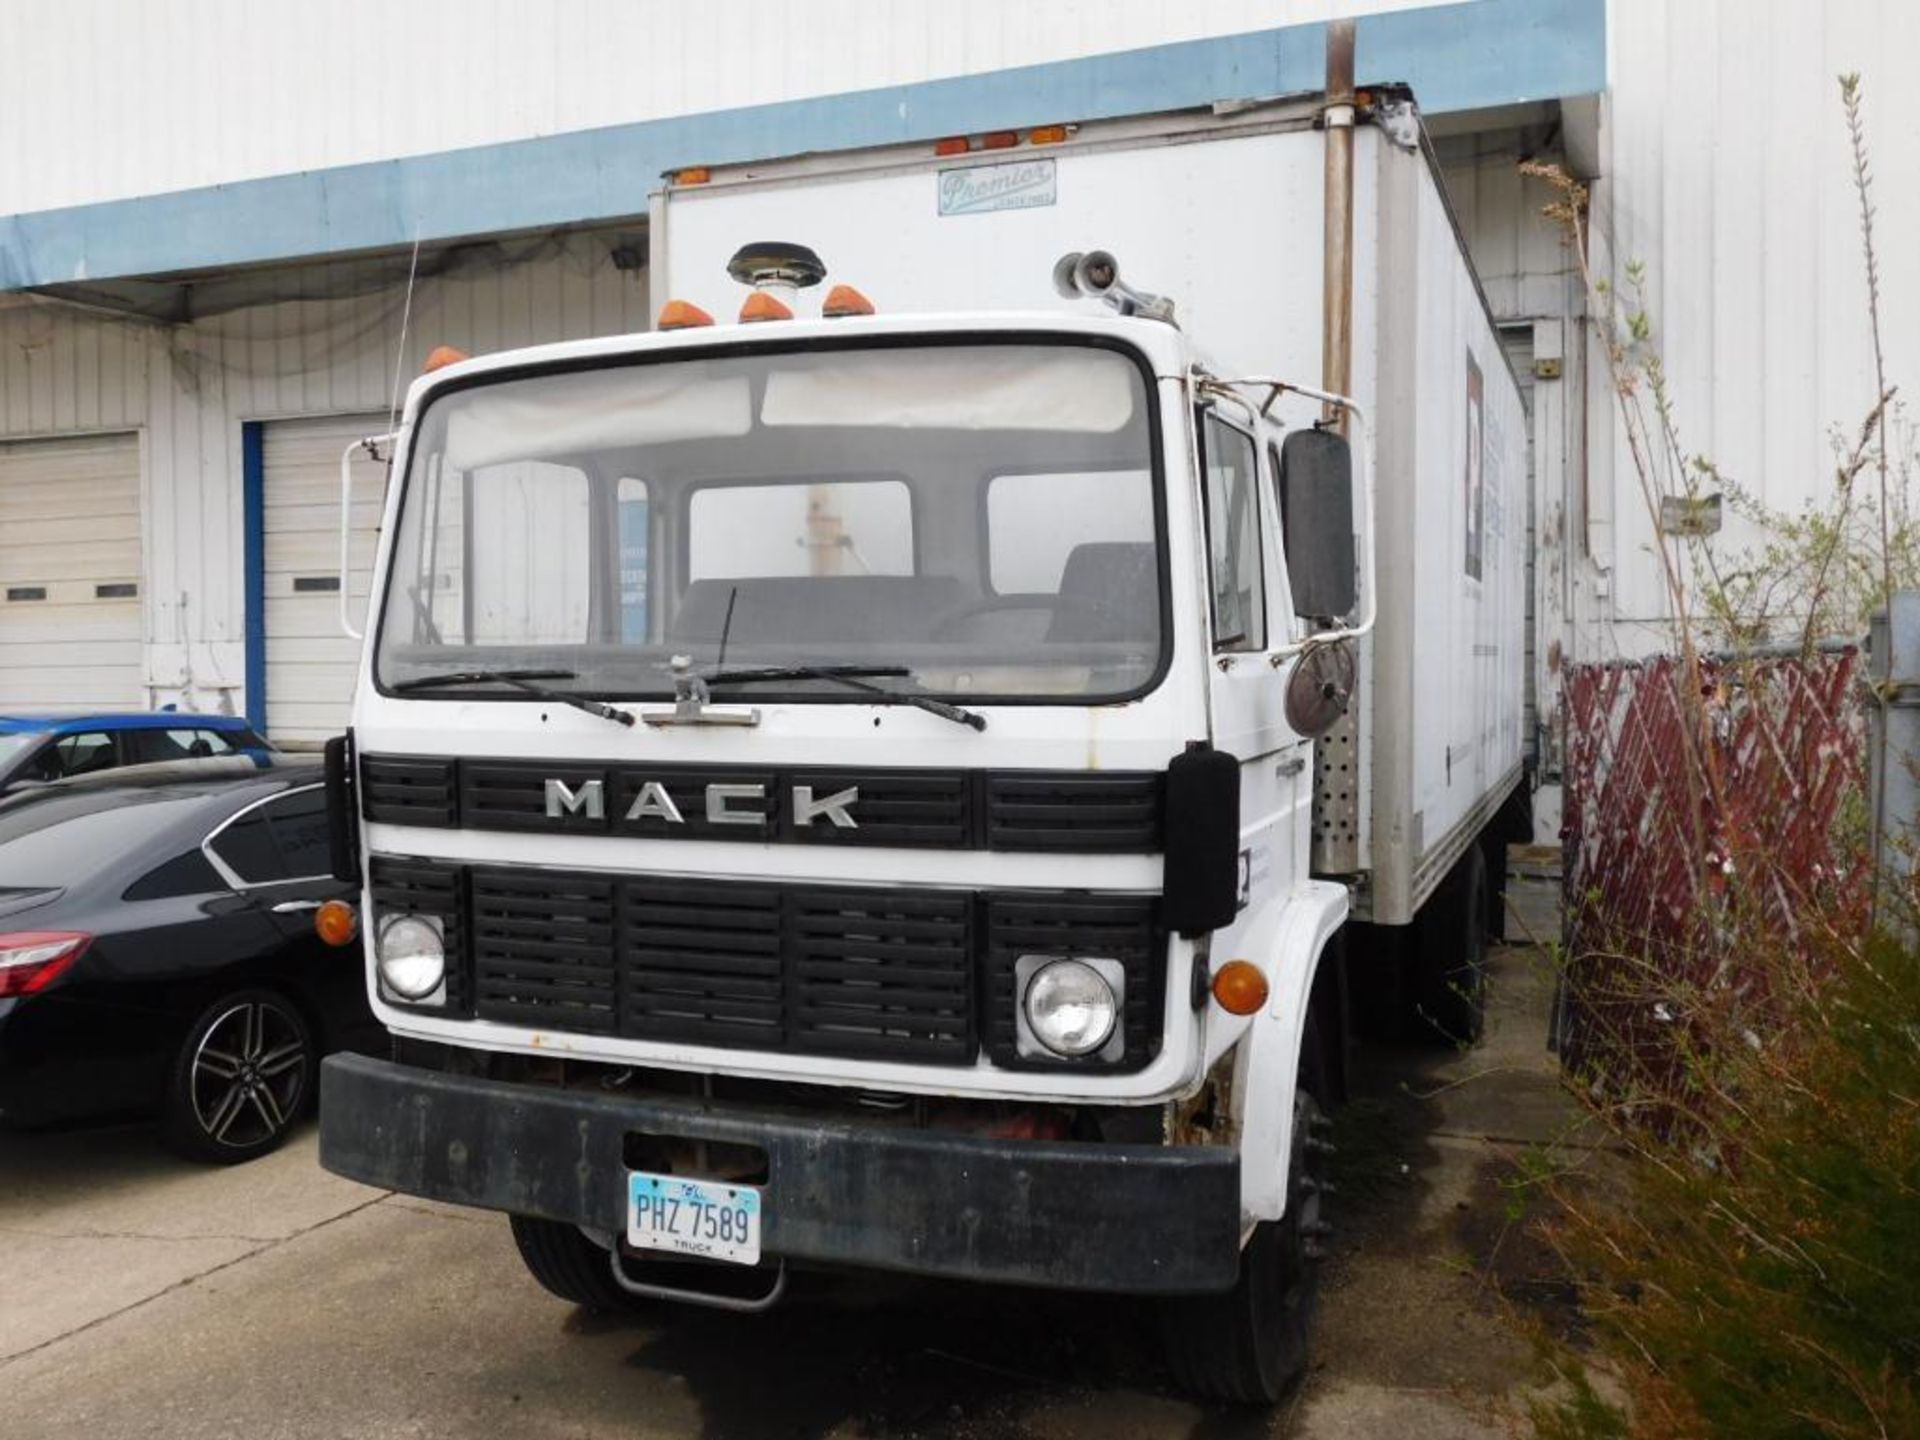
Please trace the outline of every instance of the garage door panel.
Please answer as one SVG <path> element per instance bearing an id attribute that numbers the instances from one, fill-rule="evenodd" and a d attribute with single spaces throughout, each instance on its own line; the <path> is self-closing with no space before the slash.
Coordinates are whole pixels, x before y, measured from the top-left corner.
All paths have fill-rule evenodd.
<path id="1" fill-rule="evenodd" d="M 357 438 L 387 429 L 384 416 L 352 416 L 268 423 L 263 436 L 266 685 L 266 721 L 269 735 L 279 741 L 313 742 L 341 732 L 347 724 L 360 648 L 340 631 L 339 554 L 340 461 L 343 450 Z M 366 616 L 386 484 L 386 466 L 361 456 L 354 465 L 348 604 L 356 618 Z"/>
<path id="2" fill-rule="evenodd" d="M 0 602 L 5 618 L 0 620 L 0 631 L 5 637 L 0 654 L 0 665 L 17 648 L 43 644 L 110 642 L 139 647 L 137 636 L 140 623 L 138 602 L 127 603 L 63 604 L 12 602 Z"/>
<path id="3" fill-rule="evenodd" d="M 55 710 L 144 707 L 146 695 L 142 679 L 143 608 L 139 596 L 142 577 L 139 447 L 135 435 L 0 443 L 0 710 L 33 713 Z"/>
<path id="4" fill-rule="evenodd" d="M 276 705 L 299 704 L 314 706 L 340 706 L 350 701 L 354 688 L 358 657 L 350 657 L 329 661 L 310 660 L 293 665 L 268 666 L 269 693 L 273 695 Z M 328 733 L 338 733 L 346 727 L 343 710 L 338 728 Z"/>
<path id="5" fill-rule="evenodd" d="M 0 512 L 0 557 L 12 552 L 32 553 L 21 533 L 30 528 L 35 536 L 35 545 L 59 544 L 92 545 L 104 552 L 109 550 L 125 552 L 137 569 L 140 550 L 140 525 L 138 515 L 133 513 L 81 513 L 65 517 L 29 516 L 10 517 Z"/>
<path id="6" fill-rule="evenodd" d="M 308 505 L 297 505 L 282 509 L 276 504 L 275 510 L 267 517 L 266 533 L 270 539 L 287 535 L 306 535 L 326 538 L 337 550 L 339 506 L 337 492 L 320 502 Z M 357 547 L 371 548 L 371 540 L 382 518 L 383 505 L 377 502 L 356 501 L 353 507 L 353 522 Z"/>

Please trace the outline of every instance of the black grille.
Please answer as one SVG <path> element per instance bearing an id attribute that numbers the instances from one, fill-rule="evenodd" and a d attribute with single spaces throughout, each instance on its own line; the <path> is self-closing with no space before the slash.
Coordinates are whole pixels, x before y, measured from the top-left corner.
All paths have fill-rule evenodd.
<path id="1" fill-rule="evenodd" d="M 364 817 L 369 821 L 421 826 L 450 827 L 456 823 L 455 762 L 447 759 L 364 756 L 359 763 Z"/>
<path id="2" fill-rule="evenodd" d="M 987 776 L 987 844 L 994 850 L 1149 852 L 1160 848 L 1163 777 L 1156 773 L 1089 774 L 1076 772 L 1000 772 Z"/>
<path id="3" fill-rule="evenodd" d="M 830 1054 L 965 1063 L 973 1054 L 970 993 L 972 899 L 969 895 L 881 891 L 865 893 L 827 890 L 791 893 L 788 900 L 793 982 L 794 1048 Z"/>
<path id="4" fill-rule="evenodd" d="M 1033 892 L 1008 894 L 683 880 L 482 867 L 471 870 L 378 858 L 374 863 L 376 907 L 439 914 L 446 920 L 450 952 L 470 956 L 470 980 L 461 976 L 459 1004 L 480 1017 L 539 1029 L 749 1049 L 936 1064 L 971 1064 L 982 1044 L 997 1064 L 1030 1069 L 1050 1064 L 1016 1055 L 1014 965 L 1021 954 L 1106 956 L 1126 970 L 1125 1054 L 1116 1062 L 1058 1062 L 1076 1069 L 1139 1070 L 1158 1052 L 1162 1009 L 1164 943 L 1152 898 Z"/>
<path id="5" fill-rule="evenodd" d="M 786 1039 L 781 932 L 781 897 L 773 887 L 636 880 L 626 883 L 622 935 L 628 985 L 623 1010 L 626 1033 L 643 1037 L 770 1049 L 784 1049 Z"/>
<path id="6" fill-rule="evenodd" d="M 609 879 L 542 872 L 475 870 L 471 873 L 470 896 L 478 1017 L 574 1032 L 612 1033 L 616 1025 L 615 884 Z"/>
<path id="7" fill-rule="evenodd" d="M 463 904 L 460 897 L 461 871 L 441 865 L 376 856 L 369 865 L 370 889 L 376 924 L 394 914 L 411 914 L 434 917 L 440 921 L 447 958 L 447 1003 L 445 1007 L 408 1007 L 433 1009 L 437 1013 L 471 1014 L 471 996 Z"/>
<path id="8" fill-rule="evenodd" d="M 636 766 L 599 762 L 366 757 L 361 761 L 367 819 L 491 830 L 612 834 L 664 838 L 991 850 L 1155 853 L 1162 847 L 1163 772 L 912 770 L 835 768 Z M 550 812 L 547 782 L 564 785 Z M 709 786 L 735 787 L 715 804 Z"/>
<path id="9" fill-rule="evenodd" d="M 1163 1028 L 1165 935 L 1156 922 L 1157 903 L 1150 897 L 1117 897 L 994 895 L 987 898 L 984 1041 L 990 1060 L 1005 1068 L 1136 1071 L 1157 1055 Z M 1109 958 L 1120 962 L 1127 980 L 1122 1022 L 1125 1043 L 1122 1054 L 1113 1061 L 1022 1056 L 1018 1053 L 1016 965 L 1021 955 Z"/>

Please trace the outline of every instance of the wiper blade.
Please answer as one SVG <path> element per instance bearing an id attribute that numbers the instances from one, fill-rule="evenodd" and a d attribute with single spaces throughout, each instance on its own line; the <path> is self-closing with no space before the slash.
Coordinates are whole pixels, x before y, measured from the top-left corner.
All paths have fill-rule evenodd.
<path id="1" fill-rule="evenodd" d="M 558 668 L 524 669 L 471 669 L 417 677 L 389 684 L 388 691 L 395 693 L 490 683 L 505 684 L 544 701 L 566 705 L 627 727 L 637 723 L 632 712 L 590 698 L 552 689 L 534 682 L 545 680 L 568 680 L 578 678 L 575 671 Z"/>
<path id="2" fill-rule="evenodd" d="M 906 666 L 832 665 L 828 666 L 796 666 L 724 671 L 702 677 L 709 686 L 733 683 L 749 683 L 786 679 L 814 679 L 831 681 L 899 703 L 905 704 L 983 732 L 988 722 L 982 714 L 926 696 L 894 690 L 867 682 L 866 677 L 905 677 L 913 672 Z"/>

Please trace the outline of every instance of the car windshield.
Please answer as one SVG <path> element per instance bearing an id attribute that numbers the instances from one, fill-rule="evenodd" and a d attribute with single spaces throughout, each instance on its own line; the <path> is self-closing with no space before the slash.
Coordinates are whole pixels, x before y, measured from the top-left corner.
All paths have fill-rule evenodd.
<path id="1" fill-rule="evenodd" d="M 382 610 L 375 671 L 382 687 L 474 670 L 540 670 L 554 688 L 615 697 L 669 697 L 671 657 L 685 654 L 701 672 L 780 671 L 726 682 L 756 696 L 796 690 L 808 698 L 873 700 L 873 693 L 795 670 L 856 667 L 884 690 L 958 698 L 1114 699 L 1141 692 L 1162 669 L 1162 546 L 1150 400 L 1142 365 L 1112 348 L 1050 340 L 1046 343 L 814 349 L 595 368 L 465 388 L 434 402 L 418 424 Z M 471 682 L 448 697 L 489 691 Z"/>
<path id="2" fill-rule="evenodd" d="M 109 788 L 70 790 L 63 786 L 16 796 L 0 807 L 0 888 L 53 888 L 69 886 L 149 844 L 152 840 L 183 821 L 192 807 L 204 803 L 205 796 Z"/>
<path id="3" fill-rule="evenodd" d="M 0 773 L 4 773 L 15 760 L 38 742 L 43 736 L 38 732 L 7 732 L 0 734 Z"/>

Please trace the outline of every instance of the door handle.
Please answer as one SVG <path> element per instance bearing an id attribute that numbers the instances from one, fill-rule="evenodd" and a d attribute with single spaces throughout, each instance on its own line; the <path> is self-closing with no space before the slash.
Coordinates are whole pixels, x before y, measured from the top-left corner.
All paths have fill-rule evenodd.
<path id="1" fill-rule="evenodd" d="M 315 911 L 319 909 L 322 902 L 311 899 L 298 899 L 280 902 L 272 906 L 272 913 L 286 915 Z"/>
<path id="2" fill-rule="evenodd" d="M 1306 767 L 1306 759 L 1296 754 L 1281 761 L 1277 767 L 1277 774 L 1284 778 L 1289 778 L 1299 775 Z"/>

